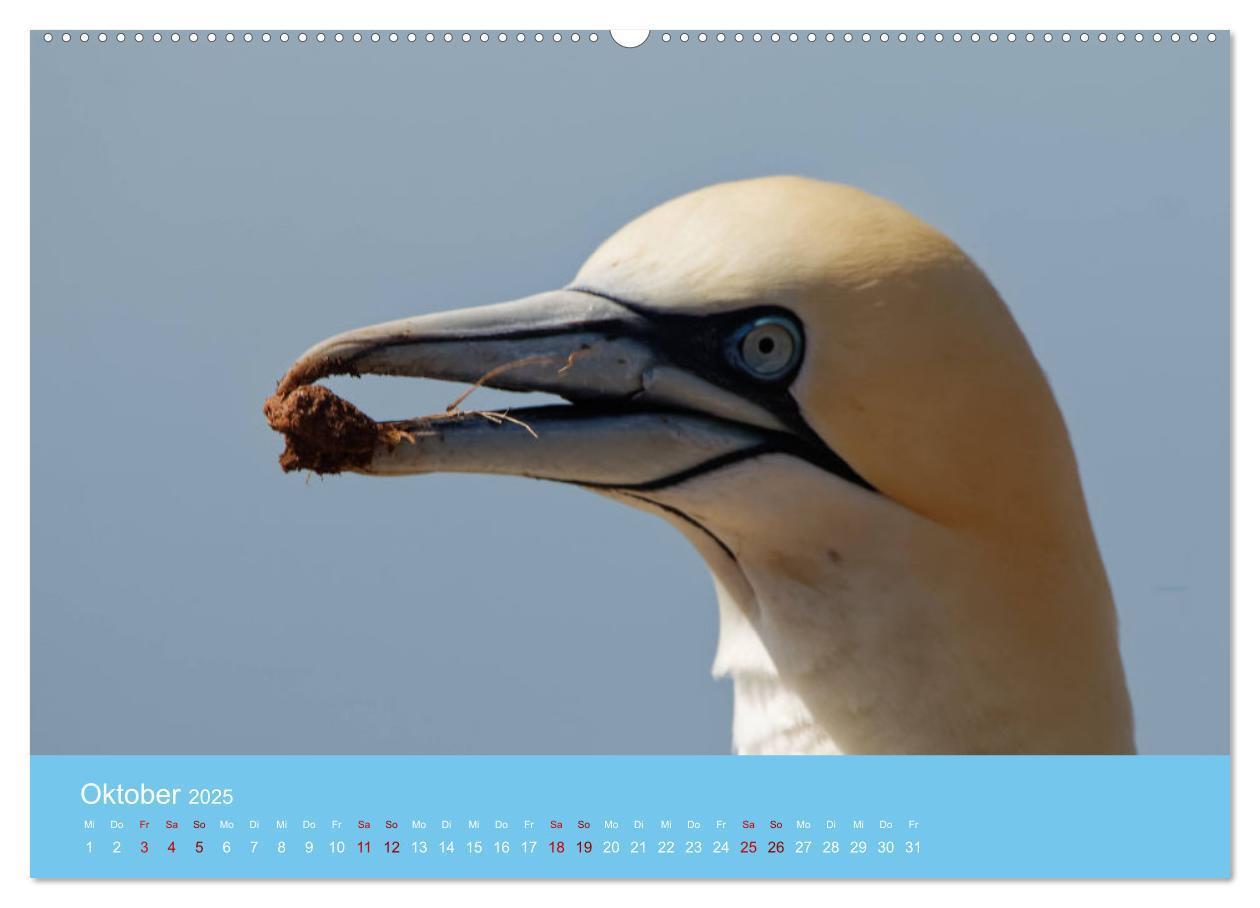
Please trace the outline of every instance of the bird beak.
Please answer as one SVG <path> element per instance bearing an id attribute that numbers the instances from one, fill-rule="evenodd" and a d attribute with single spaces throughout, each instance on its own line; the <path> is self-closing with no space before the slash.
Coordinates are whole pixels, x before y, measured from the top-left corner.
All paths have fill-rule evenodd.
<path id="1" fill-rule="evenodd" d="M 409 318 L 345 332 L 315 345 L 293 364 L 267 407 L 272 425 L 288 434 L 291 448 L 322 433 L 317 442 L 325 453 L 340 428 L 312 403 L 306 422 L 281 416 L 285 402 L 324 376 L 373 374 L 441 379 L 507 390 L 553 392 L 572 403 L 491 413 L 454 410 L 431 417 L 375 424 L 375 440 L 342 457 L 302 463 L 299 457 L 284 463 L 287 469 L 349 470 L 376 475 L 458 472 L 514 474 L 609 488 L 658 488 L 718 466 L 761 453 L 792 436 L 776 414 L 680 366 L 678 324 L 585 290 L 559 290 L 496 305 Z M 353 407 L 323 393 L 354 413 Z"/>

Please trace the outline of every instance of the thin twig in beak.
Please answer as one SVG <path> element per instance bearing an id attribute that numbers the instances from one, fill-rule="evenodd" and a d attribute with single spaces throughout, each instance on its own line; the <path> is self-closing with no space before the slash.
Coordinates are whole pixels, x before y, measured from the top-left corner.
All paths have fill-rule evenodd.
<path id="1" fill-rule="evenodd" d="M 537 354 L 501 364 L 489 370 L 481 376 L 453 401 L 446 406 L 445 411 L 448 415 L 478 415 L 497 425 L 505 421 L 524 428 L 535 440 L 539 437 L 537 432 L 525 421 L 509 415 L 508 411 L 497 412 L 489 411 L 462 411 L 459 406 L 476 390 L 493 377 L 517 367 L 554 361 L 558 358 L 552 354 Z M 569 353 L 564 364 L 556 374 L 563 374 L 569 370 L 579 356 L 589 352 L 589 348 L 585 347 Z"/>
<path id="2" fill-rule="evenodd" d="M 523 428 L 535 439 L 539 437 L 537 432 L 527 423 L 523 420 L 509 415 L 507 411 L 496 414 L 499 419 L 519 426 Z"/>
<path id="3" fill-rule="evenodd" d="M 478 378 L 472 385 L 446 407 L 446 412 L 451 413 L 457 410 L 461 403 L 488 380 L 513 368 L 525 365 L 554 361 L 557 356 L 550 354 L 538 354 L 501 364 L 491 369 Z"/>
<path id="4" fill-rule="evenodd" d="M 553 354 L 537 354 L 501 364 L 491 369 L 478 378 L 474 383 L 446 407 L 446 413 L 455 413 L 461 404 L 477 389 L 490 379 L 511 369 L 525 365 L 555 361 L 558 357 Z M 564 374 L 568 372 L 578 358 L 591 352 L 589 347 L 583 346 L 582 348 L 572 351 L 567 357 L 563 366 L 557 370 L 557 374 Z"/>

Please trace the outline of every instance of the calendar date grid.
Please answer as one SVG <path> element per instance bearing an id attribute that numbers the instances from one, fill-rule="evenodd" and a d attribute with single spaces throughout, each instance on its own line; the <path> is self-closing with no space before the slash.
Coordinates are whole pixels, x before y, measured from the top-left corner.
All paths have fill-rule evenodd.
<path id="1" fill-rule="evenodd" d="M 323 857 L 371 860 L 409 857 L 417 859 L 520 857 L 560 860 L 598 855 L 607 858 L 715 856 L 746 860 L 822 856 L 834 860 L 917 856 L 923 853 L 922 824 L 917 818 L 720 818 L 705 820 L 690 818 L 524 818 L 519 820 L 470 818 L 253 818 L 155 818 L 83 818 L 83 851 L 94 858 L 130 855 L 159 860 L 176 858 Z"/>

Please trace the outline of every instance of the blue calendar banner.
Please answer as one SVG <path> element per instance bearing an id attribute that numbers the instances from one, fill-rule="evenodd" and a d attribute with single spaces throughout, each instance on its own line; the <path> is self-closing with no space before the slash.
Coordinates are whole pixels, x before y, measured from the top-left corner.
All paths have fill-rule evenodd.
<path id="1" fill-rule="evenodd" d="M 1230 759 L 1225 756 L 1049 757 L 688 757 L 164 756 L 33 756 L 31 764 L 31 875 L 49 878 L 314 878 L 824 878 L 1097 877 L 1218 878 L 1230 875 Z"/>

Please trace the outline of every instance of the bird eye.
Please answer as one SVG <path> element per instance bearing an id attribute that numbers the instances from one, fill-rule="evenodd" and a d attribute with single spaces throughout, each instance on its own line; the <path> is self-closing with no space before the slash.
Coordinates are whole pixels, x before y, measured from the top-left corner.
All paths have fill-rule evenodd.
<path id="1" fill-rule="evenodd" d="M 744 327 L 736 336 L 736 358 L 740 366 L 752 375 L 761 379 L 773 379 L 781 377 L 790 371 L 798 363 L 802 346 L 799 329 L 791 320 L 781 317 L 769 316 L 757 319 Z"/>

